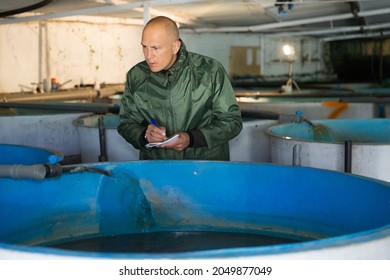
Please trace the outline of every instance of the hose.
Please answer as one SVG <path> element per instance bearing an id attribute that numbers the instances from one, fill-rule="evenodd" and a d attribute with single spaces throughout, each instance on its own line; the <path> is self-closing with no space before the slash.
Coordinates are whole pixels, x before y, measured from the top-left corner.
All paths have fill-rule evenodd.
<path id="1" fill-rule="evenodd" d="M 105 126 L 104 121 L 104 117 L 100 116 L 98 119 L 99 136 L 100 150 L 99 162 L 103 162 L 107 161 L 106 142 Z"/>
<path id="2" fill-rule="evenodd" d="M 352 171 L 352 142 L 351 140 L 347 140 L 346 142 L 345 140 L 345 150 L 344 159 L 345 157 L 344 166 L 344 172 L 347 173 L 351 173 Z"/>
<path id="3" fill-rule="evenodd" d="M 0 177 L 7 177 L 21 179 L 40 179 L 60 176 L 62 173 L 62 171 L 59 164 L 37 164 L 29 166 L 25 165 L 21 165 L 17 164 L 18 165 L 0 165 Z"/>
<path id="4" fill-rule="evenodd" d="M 38 180 L 46 178 L 58 177 L 65 173 L 69 173 L 82 172 L 87 171 L 101 174 L 107 176 L 112 176 L 111 172 L 106 170 L 91 167 L 83 166 L 62 166 L 58 163 L 54 164 L 47 164 L 25 165 L 0 165 L 0 177 L 20 179 L 36 179 Z"/>

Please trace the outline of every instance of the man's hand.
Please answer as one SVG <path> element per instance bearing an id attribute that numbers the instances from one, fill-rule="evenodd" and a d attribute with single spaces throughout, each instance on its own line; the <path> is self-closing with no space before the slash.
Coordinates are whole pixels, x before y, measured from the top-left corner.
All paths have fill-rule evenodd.
<path id="1" fill-rule="evenodd" d="M 164 141 L 168 139 L 166 136 L 166 128 L 164 127 L 158 127 L 152 124 L 149 124 L 147 129 L 145 133 L 145 139 L 150 143 L 156 142 L 160 142 Z"/>
<path id="2" fill-rule="evenodd" d="M 180 152 L 184 150 L 189 146 L 190 142 L 190 138 L 187 132 L 180 132 L 177 140 L 161 146 L 162 148 L 173 149 L 178 152 Z"/>

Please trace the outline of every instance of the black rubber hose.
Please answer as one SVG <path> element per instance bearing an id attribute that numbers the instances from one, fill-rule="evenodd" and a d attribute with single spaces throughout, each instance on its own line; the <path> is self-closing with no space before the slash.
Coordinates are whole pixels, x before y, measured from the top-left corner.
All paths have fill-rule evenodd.
<path id="1" fill-rule="evenodd" d="M 352 141 L 350 140 L 346 141 L 345 142 L 345 155 L 344 168 L 344 172 L 349 173 L 353 172 L 352 171 Z"/>
<path id="2" fill-rule="evenodd" d="M 0 17 L 5 17 L 22 13 L 31 11 L 42 7 L 47 5 L 51 3 L 56 0 L 43 0 L 45 1 L 41 1 L 32 5 L 27 6 L 20 8 L 12 10 L 0 12 Z"/>
<path id="3" fill-rule="evenodd" d="M 104 117 L 102 116 L 101 115 L 98 119 L 99 134 L 100 150 L 99 162 L 105 162 L 107 161 L 106 142 L 106 138 L 104 121 Z"/>

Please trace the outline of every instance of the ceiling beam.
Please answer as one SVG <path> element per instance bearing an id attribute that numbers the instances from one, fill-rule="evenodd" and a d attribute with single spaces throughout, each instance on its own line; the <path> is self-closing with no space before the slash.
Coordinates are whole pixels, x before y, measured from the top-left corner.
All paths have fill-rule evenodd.
<path id="1" fill-rule="evenodd" d="M 38 21 L 74 16 L 87 15 L 106 14 L 116 12 L 126 11 L 131 10 L 137 8 L 142 8 L 145 6 L 149 7 L 154 6 L 174 5 L 183 4 L 203 2 L 207 0 L 156 0 L 152 1 L 139 1 L 121 5 L 106 5 L 98 7 L 74 10 L 55 13 L 45 14 L 30 16 L 7 18 L 0 21 L 0 25 L 17 23 L 34 21 Z"/>

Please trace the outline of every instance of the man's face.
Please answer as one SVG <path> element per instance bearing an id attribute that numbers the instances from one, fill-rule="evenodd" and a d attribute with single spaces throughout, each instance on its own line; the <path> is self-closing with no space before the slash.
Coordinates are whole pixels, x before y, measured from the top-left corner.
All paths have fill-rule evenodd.
<path id="1" fill-rule="evenodd" d="M 142 36 L 142 40 L 141 44 L 143 48 L 143 51 L 145 59 L 152 72 L 158 72 L 164 70 L 168 70 L 174 63 L 176 59 L 178 51 L 180 47 L 180 41 L 172 39 L 172 38 L 163 28 L 157 27 L 150 27 L 144 30 Z"/>

